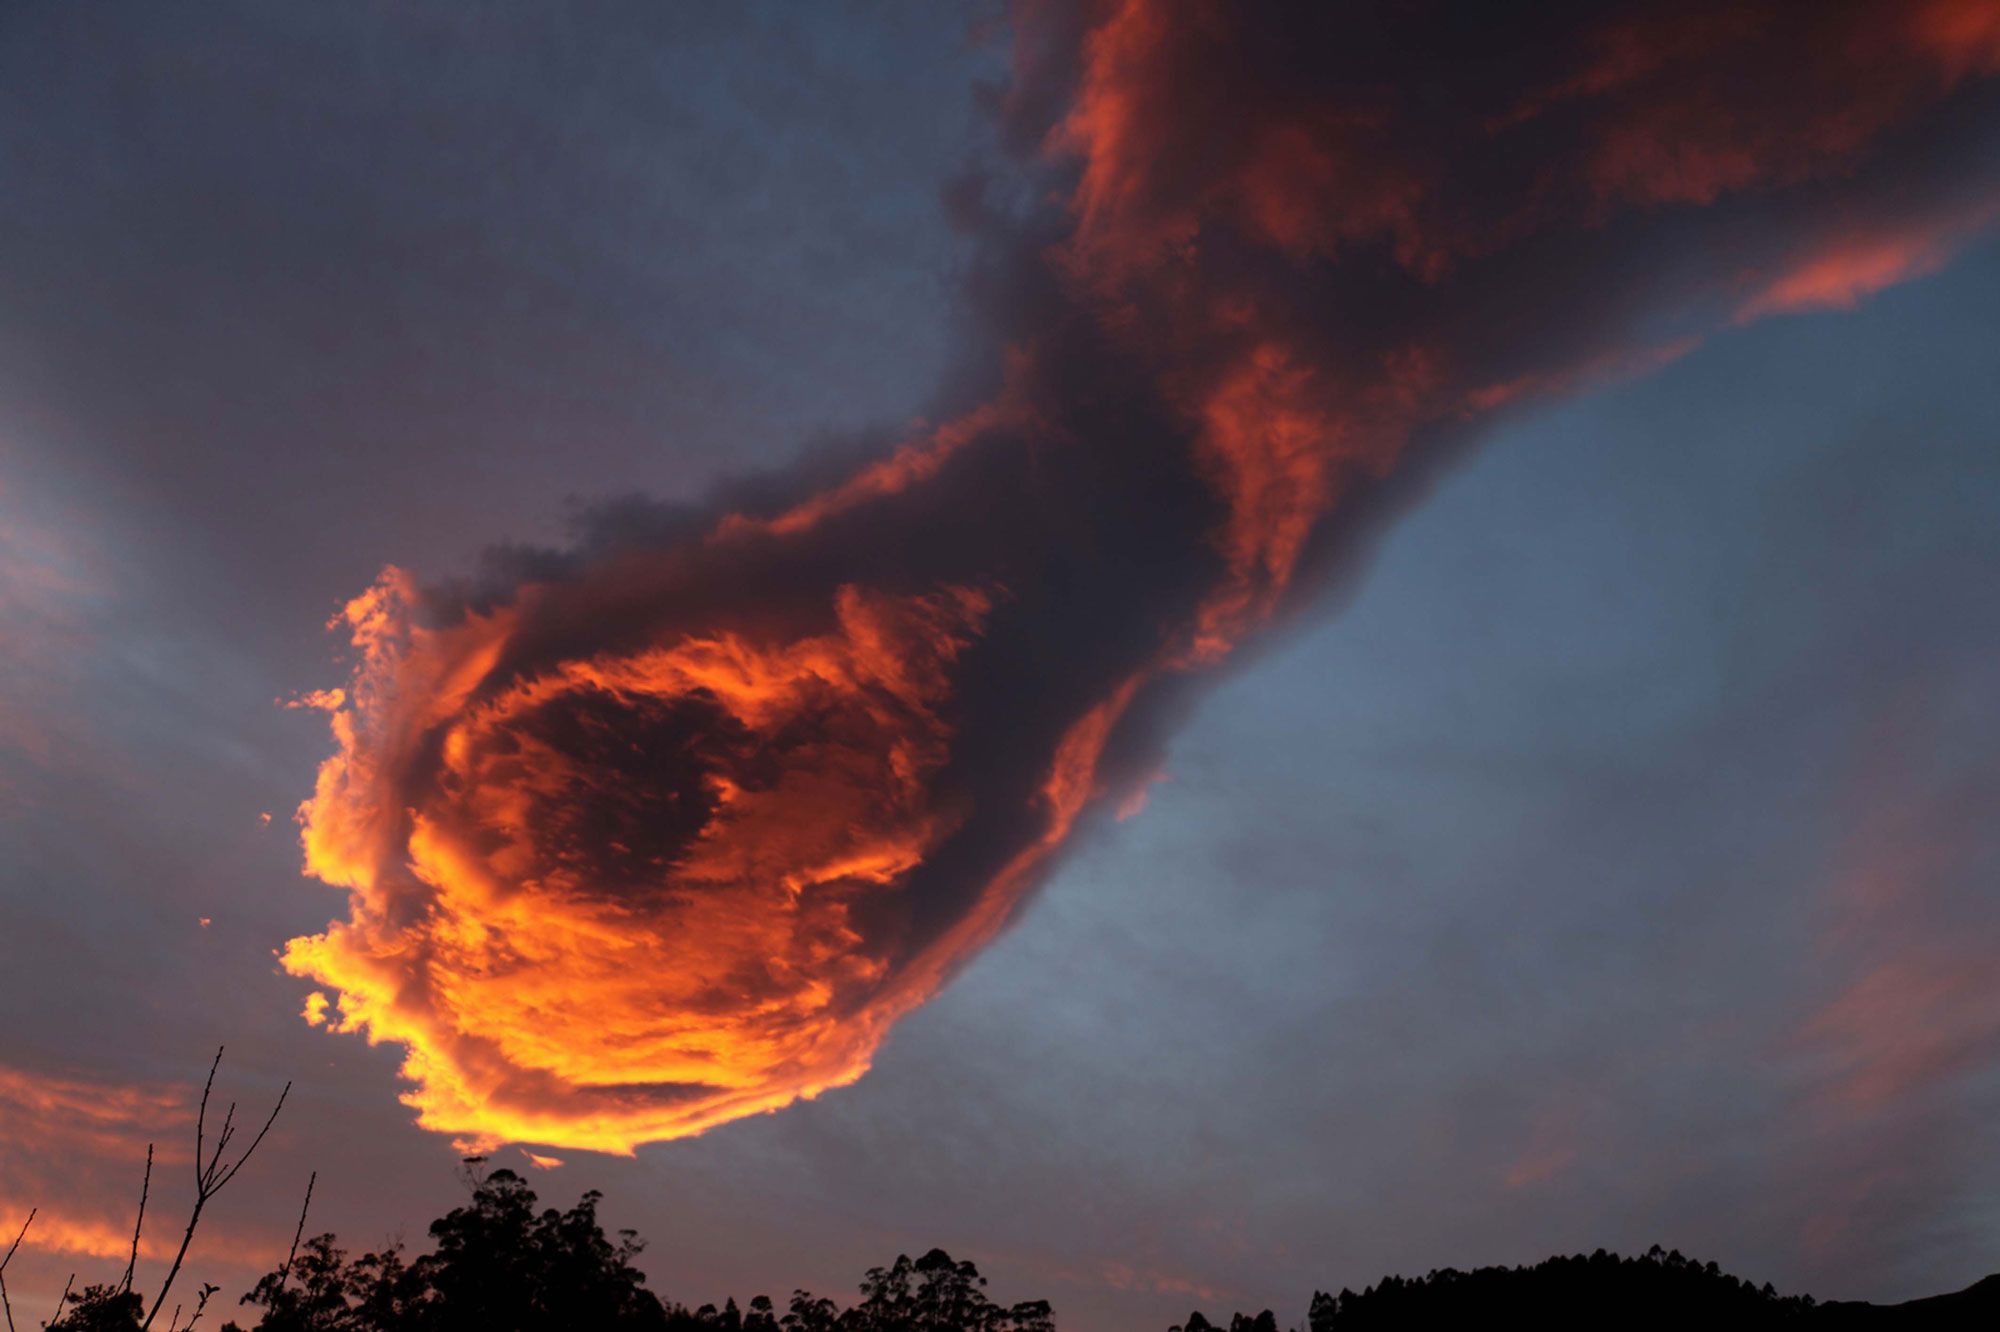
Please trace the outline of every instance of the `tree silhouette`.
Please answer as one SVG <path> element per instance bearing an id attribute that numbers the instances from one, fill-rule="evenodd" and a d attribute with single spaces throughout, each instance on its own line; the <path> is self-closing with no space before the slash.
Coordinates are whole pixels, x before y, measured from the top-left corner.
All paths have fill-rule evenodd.
<path id="1" fill-rule="evenodd" d="M 1512 1322 L 1544 1326 L 1613 1324 L 1624 1327 L 1685 1327 L 1707 1322 L 1724 1326 L 1785 1326 L 1816 1310 L 1811 1296 L 1780 1297 L 1768 1283 L 1760 1288 L 1722 1272 L 1714 1262 L 1704 1264 L 1656 1246 L 1638 1258 L 1623 1258 L 1600 1249 L 1590 1256 L 1553 1257 L 1531 1267 L 1436 1270 L 1420 1278 L 1387 1277 L 1360 1292 L 1314 1293 L 1308 1312 L 1307 1332 L 1373 1332 L 1378 1329 Z M 1230 1332 L 1276 1332 L 1277 1322 L 1268 1311 L 1254 1318 L 1238 1313 L 1229 1325 Z M 1196 1312 L 1176 1332 L 1220 1332 L 1216 1325 Z"/>
<path id="2" fill-rule="evenodd" d="M 260 1310 L 253 1332 L 560 1332 L 585 1328 L 607 1332 L 1054 1332 L 1053 1314 L 1044 1300 L 1003 1307 L 990 1300 L 978 1268 L 939 1249 L 869 1270 L 860 1285 L 861 1302 L 844 1311 L 836 1302 L 797 1290 L 782 1317 L 767 1296 L 691 1310 L 656 1298 L 633 1263 L 644 1247 L 630 1230 L 607 1236 L 597 1215 L 600 1194 L 587 1191 L 568 1211 L 542 1207 L 529 1184 L 509 1169 L 483 1173 L 483 1160 L 467 1159 L 470 1200 L 430 1225 L 431 1251 L 407 1260 L 399 1246 L 351 1260 L 328 1233 L 297 1242 L 280 1267 L 260 1280 L 241 1302 Z M 222 1332 L 245 1332 L 232 1322 Z"/>
<path id="3" fill-rule="evenodd" d="M 1006 1307 L 993 1304 L 984 1293 L 986 1281 L 971 1261 L 955 1261 L 943 1249 L 933 1249 L 914 1262 L 902 1254 L 890 1266 L 870 1269 L 860 1287 L 864 1300 L 837 1323 L 844 1332 L 1052 1332 L 1053 1324 L 1048 1303 L 1040 1301 Z"/>
<path id="4" fill-rule="evenodd" d="M 1226 1332 L 1278 1332 L 1275 1316 L 1272 1311 L 1266 1310 L 1254 1317 L 1240 1313 L 1234 1315 Z M 1191 1314 L 1184 1325 L 1177 1325 L 1168 1332 L 1224 1332 L 1197 1310 Z"/>
<path id="5" fill-rule="evenodd" d="M 294 1263 L 263 1278 L 243 1301 L 263 1309 L 258 1332 L 515 1332 L 567 1326 L 601 1328 L 609 1332 L 667 1327 L 667 1312 L 631 1262 L 644 1246 L 628 1231 L 615 1242 L 606 1236 L 595 1214 L 601 1195 L 587 1192 L 569 1211 L 538 1210 L 535 1192 L 511 1170 L 475 1175 L 471 1200 L 430 1225 L 433 1251 L 406 1262 L 399 1247 L 348 1262 L 331 1234 L 310 1238 Z"/>
<path id="6" fill-rule="evenodd" d="M 867 1270 L 852 1308 L 798 1289 L 781 1315 L 767 1296 L 691 1310 L 655 1296 L 635 1262 L 645 1247 L 632 1230 L 607 1234 L 597 1214 L 602 1195 L 589 1190 L 566 1210 L 543 1206 L 525 1179 L 473 1156 L 464 1162 L 469 1199 L 429 1225 L 430 1249 L 410 1257 L 400 1243 L 352 1258 L 331 1233 L 304 1237 L 317 1176 L 309 1180 L 295 1233 L 281 1263 L 240 1300 L 257 1312 L 248 1332 L 840 1332 L 1054 1332 L 1055 1318 L 1046 1300 L 1001 1306 L 990 1299 L 979 1268 L 938 1248 Z M 1544 1326 L 1684 1327 L 1704 1322 L 1725 1326 L 1885 1324 L 1916 1327 L 2000 1326 L 2000 1276 L 1953 1294 L 1886 1308 L 1856 1304 L 1817 1305 L 1810 1296 L 1785 1296 L 1657 1246 L 1636 1259 L 1599 1251 L 1518 1268 L 1439 1269 L 1412 1280 L 1392 1275 L 1360 1292 L 1314 1293 L 1303 1332 L 1370 1332 L 1375 1329 L 1513 1322 Z M 133 1288 L 154 1160 L 149 1149 L 129 1262 L 118 1281 L 65 1289 L 45 1332 L 141 1332 L 162 1313 L 206 1203 L 239 1172 L 277 1116 L 276 1107 L 246 1151 L 225 1160 L 236 1127 L 232 1104 L 212 1145 L 204 1137 L 213 1065 L 197 1122 L 197 1194 L 182 1241 L 151 1308 Z M 163 1326 L 169 1332 L 193 1332 L 218 1288 L 203 1283 L 192 1305 L 174 1304 Z M 5 1269 L 37 1219 L 33 1210 L 0 1257 L 0 1306 L 8 1332 L 19 1332 L 5 1283 Z M 1226 1332 L 1281 1332 L 1274 1313 L 1233 1315 Z M 1169 1332 L 1225 1332 L 1198 1310 Z M 247 1332 L 233 1321 L 219 1332 Z"/>
<path id="7" fill-rule="evenodd" d="M 130 1332 L 141 1327 L 145 1310 L 142 1297 L 121 1283 L 93 1284 L 68 1296 L 64 1310 L 54 1322 L 48 1325 L 49 1332 Z"/>

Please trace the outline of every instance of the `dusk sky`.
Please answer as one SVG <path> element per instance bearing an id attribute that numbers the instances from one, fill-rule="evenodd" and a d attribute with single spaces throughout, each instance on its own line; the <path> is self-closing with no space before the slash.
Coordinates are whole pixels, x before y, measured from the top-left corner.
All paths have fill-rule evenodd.
<path id="1" fill-rule="evenodd" d="M 255 1108 L 295 1083 L 272 1138 L 208 1219 L 189 1271 L 234 1296 L 282 1257 L 311 1171 L 314 1226 L 369 1246 L 453 1206 L 466 1150 L 527 1173 L 551 1203 L 602 1188 L 608 1221 L 643 1233 L 652 1288 L 684 1303 L 848 1288 L 864 1267 L 936 1245 L 977 1260 L 1001 1299 L 1049 1298 L 1064 1329 L 1162 1328 L 1191 1308 L 1280 1308 L 1385 1275 L 1661 1243 L 1819 1298 L 1909 1299 L 2000 1269 L 2000 2 L 1757 4 L 1559 4 L 1504 26 L 1486 6 L 863 5 L 22 3 L 0 7 L 0 1244 L 42 1208 L 6 1284 L 17 1307 L 52 1308 L 66 1276 L 121 1270 L 148 1141 L 160 1145 L 159 1215 L 185 1205 L 193 1098 L 220 1043 L 219 1089 Z"/>

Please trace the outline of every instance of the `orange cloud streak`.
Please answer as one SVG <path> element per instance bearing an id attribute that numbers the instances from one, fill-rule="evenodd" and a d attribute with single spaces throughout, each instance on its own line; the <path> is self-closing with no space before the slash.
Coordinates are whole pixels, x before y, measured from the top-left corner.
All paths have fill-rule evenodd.
<path id="1" fill-rule="evenodd" d="M 1863 299 L 1892 286 L 1937 272 L 1967 240 L 1987 228 L 2000 213 L 2000 205 L 1986 204 L 1962 216 L 1921 220 L 1899 228 L 1869 230 L 1838 236 L 1798 257 L 1787 270 L 1763 284 L 1742 306 L 1737 317 L 1742 323 L 1767 316 L 1827 309 L 1852 309 Z"/>
<path id="2" fill-rule="evenodd" d="M 158 1161 L 181 1163 L 186 1159 L 178 1139 L 192 1114 L 185 1088 L 107 1082 L 75 1075 L 48 1074 L 0 1065 L 0 1201 L 0 1225 L 10 1241 L 32 1208 L 38 1210 L 24 1248 L 123 1260 L 132 1243 L 132 1215 L 149 1142 L 159 1141 Z M 164 1239 L 146 1236 L 141 1256 L 155 1256 Z"/>

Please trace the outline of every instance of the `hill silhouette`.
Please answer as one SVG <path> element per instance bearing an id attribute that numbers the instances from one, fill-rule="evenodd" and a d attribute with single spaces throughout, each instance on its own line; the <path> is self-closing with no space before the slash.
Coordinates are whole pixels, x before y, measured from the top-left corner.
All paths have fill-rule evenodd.
<path id="1" fill-rule="evenodd" d="M 1555 1256 L 1531 1266 L 1436 1270 L 1418 1279 L 1390 1276 L 1360 1292 L 1315 1293 L 1308 1312 L 1304 1332 L 1370 1332 L 1417 1327 L 1469 1327 L 1498 1324 L 1548 1328 L 1676 1329 L 1704 1325 L 1732 1328 L 1871 1328 L 1904 1329 L 2000 1327 L 2000 1275 L 1989 1277 L 1963 1291 L 1892 1305 L 1817 1301 L 1809 1295 L 1780 1295 L 1768 1282 L 1760 1286 L 1721 1271 L 1715 1262 L 1704 1263 L 1656 1246 L 1641 1257 L 1625 1257 L 1599 1250 L 1588 1256 Z M 1280 1332 L 1281 1322 L 1268 1310 L 1258 1315 L 1236 1314 L 1226 1323 L 1214 1323 L 1198 1311 L 1168 1332 Z"/>

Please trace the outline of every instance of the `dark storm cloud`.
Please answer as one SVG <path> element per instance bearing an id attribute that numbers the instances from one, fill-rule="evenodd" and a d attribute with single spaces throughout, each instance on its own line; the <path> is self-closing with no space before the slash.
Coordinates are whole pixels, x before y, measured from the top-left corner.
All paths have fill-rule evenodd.
<path id="1" fill-rule="evenodd" d="M 887 1030 L 992 938 L 1053 865 L 1074 823 L 1102 798 L 1133 796 L 1192 689 L 1351 569 L 1369 539 L 1496 411 L 1669 361 L 1727 322 L 1841 302 L 1926 270 L 1993 215 L 1993 93 L 1978 80 L 2000 67 L 2000 28 L 1986 4 L 1550 7 L 1525 23 L 1480 12 L 1395 6 L 1242 8 L 1132 4 L 1072 17 L 1021 10 L 1015 93 L 996 98 L 1042 206 L 1022 214 L 961 194 L 959 214 L 990 231 L 972 291 L 1005 367 L 984 399 L 846 476 L 819 468 L 728 493 L 700 516 L 625 504 L 590 519 L 578 553 L 509 552 L 481 587 L 433 593 L 393 569 L 345 612 L 362 660 L 347 693 L 326 699 L 340 744 L 304 814 L 309 869 L 353 893 L 351 918 L 290 946 L 286 965 L 339 991 L 340 1026 L 404 1044 L 424 1123 L 466 1136 L 624 1149 L 783 1104 L 859 1077 Z"/>

